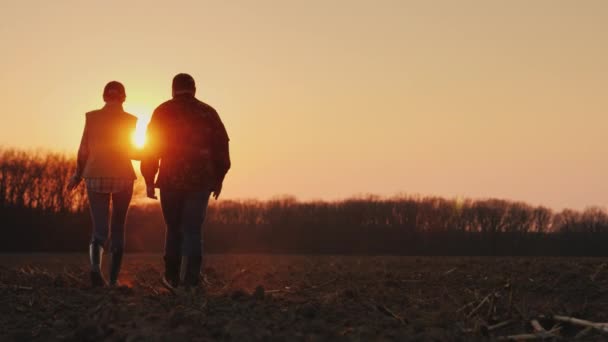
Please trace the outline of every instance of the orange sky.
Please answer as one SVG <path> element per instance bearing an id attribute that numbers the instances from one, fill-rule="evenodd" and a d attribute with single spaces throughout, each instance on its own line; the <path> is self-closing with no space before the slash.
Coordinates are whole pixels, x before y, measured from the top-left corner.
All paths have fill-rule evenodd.
<path id="1" fill-rule="evenodd" d="M 0 3 L 0 99 L 0 145 L 76 152 L 86 111 L 102 106 L 101 89 L 111 79 L 125 83 L 128 98 L 125 107 L 145 120 L 153 108 L 170 97 L 170 79 L 178 72 L 190 72 L 198 82 L 198 97 L 217 108 L 230 133 L 233 165 L 226 182 L 224 196 L 232 198 L 268 197 L 290 193 L 301 199 L 334 199 L 362 193 L 388 194 L 413 193 L 447 196 L 510 198 L 559 208 L 608 204 L 608 143 L 604 139 L 608 121 L 608 2 L 600 0 L 572 1 L 450 1 L 188 1 L 26 1 Z"/>

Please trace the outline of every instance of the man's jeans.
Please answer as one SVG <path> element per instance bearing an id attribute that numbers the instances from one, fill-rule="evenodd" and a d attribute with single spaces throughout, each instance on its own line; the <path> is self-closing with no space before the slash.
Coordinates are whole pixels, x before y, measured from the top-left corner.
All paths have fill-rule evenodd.
<path id="1" fill-rule="evenodd" d="M 161 189 L 160 194 L 161 207 L 166 225 L 165 256 L 202 256 L 202 226 L 205 219 L 210 193 L 210 191 L 191 192 L 187 191 L 173 191 Z"/>
<path id="2" fill-rule="evenodd" d="M 109 228 L 111 229 L 111 253 L 121 253 L 124 249 L 124 245 L 125 225 L 127 213 L 132 196 L 132 188 L 131 190 L 113 193 L 103 193 L 87 191 L 90 207 L 91 216 L 93 221 L 93 231 L 91 243 L 103 246 L 107 240 Z M 109 224 L 110 216 L 110 198 L 112 202 L 111 225 Z"/>

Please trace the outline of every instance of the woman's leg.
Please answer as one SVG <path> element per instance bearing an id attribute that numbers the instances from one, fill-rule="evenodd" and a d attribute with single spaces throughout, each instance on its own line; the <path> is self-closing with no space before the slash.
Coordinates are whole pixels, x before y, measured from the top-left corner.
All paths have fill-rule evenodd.
<path id="1" fill-rule="evenodd" d="M 125 232 L 125 226 L 127 214 L 132 195 L 132 187 L 129 190 L 115 193 L 112 194 L 112 209 L 111 232 L 111 249 L 112 257 L 110 271 L 110 285 L 116 285 L 122 262 L 124 248 Z"/>
<path id="2" fill-rule="evenodd" d="M 89 252 L 91 267 L 91 281 L 93 286 L 102 286 L 106 283 L 101 275 L 101 267 L 103 248 L 108 236 L 108 228 L 110 195 L 108 194 L 95 192 L 87 190 L 90 208 L 90 211 L 93 223 L 93 230 L 89 248 Z"/>
<path id="3" fill-rule="evenodd" d="M 110 194 L 87 191 L 89 201 L 90 211 L 93 223 L 93 229 L 91 243 L 99 246 L 103 246 L 107 240 L 109 227 L 109 216 Z"/>
<path id="4" fill-rule="evenodd" d="M 124 249 L 124 242 L 126 218 L 133 192 L 132 188 L 127 191 L 117 192 L 112 194 L 112 209 L 111 232 L 111 252 L 114 253 L 118 252 L 122 253 Z"/>

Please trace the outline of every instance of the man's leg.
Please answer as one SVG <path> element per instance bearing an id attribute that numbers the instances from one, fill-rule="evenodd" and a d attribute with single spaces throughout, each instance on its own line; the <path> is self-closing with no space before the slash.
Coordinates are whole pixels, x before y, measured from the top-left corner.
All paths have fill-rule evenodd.
<path id="1" fill-rule="evenodd" d="M 181 259 L 181 249 L 182 239 L 181 216 L 183 201 L 183 193 L 178 191 L 169 191 L 161 188 L 160 193 L 160 199 L 163 215 L 166 225 L 165 248 L 164 256 L 165 268 L 165 274 L 163 280 L 167 286 L 174 288 L 178 286 L 179 282 Z"/>
<path id="2" fill-rule="evenodd" d="M 128 190 L 112 194 L 112 209 L 111 232 L 111 251 L 112 255 L 110 271 L 110 285 L 117 285 L 117 281 L 121 266 L 124 249 L 125 225 L 127 214 L 133 191 L 132 188 Z"/>
<path id="3" fill-rule="evenodd" d="M 110 194 L 87 191 L 88 195 L 91 216 L 93 223 L 93 232 L 89 248 L 89 252 L 91 267 L 91 281 L 93 286 L 102 286 L 106 284 L 101 273 L 101 266 L 103 250 L 103 246 L 107 240 L 109 225 L 109 214 Z"/>
<path id="4" fill-rule="evenodd" d="M 185 197 L 182 212 L 182 219 L 181 223 L 184 236 L 182 243 L 182 254 L 186 259 L 186 268 L 184 274 L 184 280 L 185 286 L 195 287 L 199 285 L 200 281 L 200 272 L 202 261 L 202 226 L 204 222 L 210 193 L 208 190 L 203 192 L 188 192 Z"/>

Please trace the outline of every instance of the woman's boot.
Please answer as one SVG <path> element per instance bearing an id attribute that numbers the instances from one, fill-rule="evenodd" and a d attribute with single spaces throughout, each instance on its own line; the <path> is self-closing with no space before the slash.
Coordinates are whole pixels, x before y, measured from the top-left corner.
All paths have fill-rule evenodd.
<path id="1" fill-rule="evenodd" d="M 179 285 L 180 281 L 180 276 L 181 256 L 165 256 L 164 259 L 165 267 L 165 271 L 163 276 L 162 281 L 165 287 L 172 291 L 175 291 Z"/>
<path id="2" fill-rule="evenodd" d="M 184 286 L 188 288 L 198 288 L 200 284 L 200 273 L 202 261 L 202 256 L 189 256 L 186 258 L 185 267 L 184 282 Z"/>
<path id="3" fill-rule="evenodd" d="M 118 286 L 118 276 L 120 272 L 122 261 L 123 256 L 123 252 L 115 252 L 111 254 L 110 276 L 110 286 Z"/>
<path id="4" fill-rule="evenodd" d="M 91 280 L 91 285 L 94 287 L 102 287 L 106 285 L 106 284 L 101 272 L 101 264 L 102 260 L 103 248 L 99 244 L 95 243 L 91 243 L 89 247 L 89 253 L 91 268 L 90 276 Z"/>

